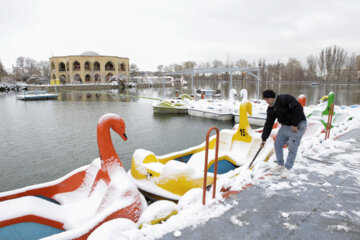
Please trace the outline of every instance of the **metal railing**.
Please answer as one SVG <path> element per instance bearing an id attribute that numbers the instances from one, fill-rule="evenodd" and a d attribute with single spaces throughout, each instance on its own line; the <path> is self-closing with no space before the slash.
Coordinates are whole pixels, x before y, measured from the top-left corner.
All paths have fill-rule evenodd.
<path id="1" fill-rule="evenodd" d="M 333 114 L 334 108 L 334 104 L 332 103 L 329 109 L 329 112 L 327 124 L 325 134 L 325 140 L 329 138 L 331 128 L 332 124 L 331 125 L 332 121 Z"/>
<path id="2" fill-rule="evenodd" d="M 204 172 L 203 191 L 203 205 L 205 205 L 206 201 L 206 191 L 207 177 L 208 159 L 209 141 L 209 137 L 212 130 L 215 130 L 216 132 L 216 140 L 215 155 L 215 159 L 214 176 L 213 189 L 213 193 L 212 197 L 213 199 L 215 198 L 216 188 L 217 171 L 218 163 L 218 159 L 219 139 L 219 129 L 215 127 L 211 127 L 208 131 L 206 137 L 205 157 Z"/>

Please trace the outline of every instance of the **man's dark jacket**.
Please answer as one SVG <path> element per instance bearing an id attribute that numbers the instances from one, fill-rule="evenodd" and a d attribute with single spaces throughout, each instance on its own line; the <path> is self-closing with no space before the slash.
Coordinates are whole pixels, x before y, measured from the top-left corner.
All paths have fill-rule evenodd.
<path id="1" fill-rule="evenodd" d="M 277 95 L 276 100 L 274 106 L 269 106 L 267 109 L 267 117 L 262 135 L 262 140 L 266 140 L 269 136 L 271 132 L 274 123 L 277 118 L 278 122 L 283 125 L 293 126 L 297 126 L 301 121 L 306 120 L 304 113 L 303 108 L 299 102 L 292 96 L 288 94 L 283 94 L 281 95 Z"/>

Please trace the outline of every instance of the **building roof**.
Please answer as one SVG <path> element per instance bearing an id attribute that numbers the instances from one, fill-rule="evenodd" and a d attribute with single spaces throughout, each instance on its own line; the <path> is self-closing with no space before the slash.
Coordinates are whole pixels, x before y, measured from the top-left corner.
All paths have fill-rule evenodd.
<path id="1" fill-rule="evenodd" d="M 99 54 L 94 51 L 86 51 L 81 54 L 83 56 L 101 56 Z"/>

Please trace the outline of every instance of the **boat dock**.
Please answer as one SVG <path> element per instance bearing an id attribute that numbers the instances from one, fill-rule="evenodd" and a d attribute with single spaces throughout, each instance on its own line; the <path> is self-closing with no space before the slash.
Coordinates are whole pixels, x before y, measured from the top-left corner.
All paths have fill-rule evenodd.
<path id="1" fill-rule="evenodd" d="M 359 162 L 339 160 L 339 155 L 358 153 L 360 149 L 360 129 L 355 129 L 337 139 L 342 141 L 351 138 L 355 139 L 350 149 L 345 149 L 345 152 L 332 155 L 321 162 L 309 158 L 295 163 L 294 169 L 295 175 L 285 180 L 276 175 L 266 176 L 264 180 L 229 198 L 225 202 L 234 206 L 220 217 L 211 219 L 202 225 L 181 229 L 181 239 L 288 239 L 315 239 L 319 240 L 360 239 L 360 197 L 359 177 L 360 167 Z M 319 173 L 321 165 L 333 170 L 334 174 L 324 177 Z M 180 239 L 169 232 L 161 239 Z M 339 161 L 344 161 L 341 168 L 336 167 Z M 301 183 L 297 179 L 302 176 Z M 276 186 L 280 188 L 268 190 Z"/>

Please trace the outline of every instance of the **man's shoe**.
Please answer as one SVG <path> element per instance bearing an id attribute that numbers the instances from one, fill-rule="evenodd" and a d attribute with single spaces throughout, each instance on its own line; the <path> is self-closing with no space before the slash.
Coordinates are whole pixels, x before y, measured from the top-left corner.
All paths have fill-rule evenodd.
<path id="1" fill-rule="evenodd" d="M 279 164 L 273 168 L 272 171 L 273 173 L 274 171 L 274 173 L 283 171 L 284 167 L 285 168 L 283 165 L 279 165 Z"/>
<path id="2" fill-rule="evenodd" d="M 290 170 L 285 167 L 284 167 L 281 177 L 281 178 L 286 179 L 288 178 L 290 174 Z"/>

